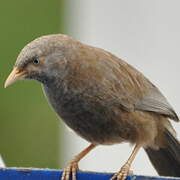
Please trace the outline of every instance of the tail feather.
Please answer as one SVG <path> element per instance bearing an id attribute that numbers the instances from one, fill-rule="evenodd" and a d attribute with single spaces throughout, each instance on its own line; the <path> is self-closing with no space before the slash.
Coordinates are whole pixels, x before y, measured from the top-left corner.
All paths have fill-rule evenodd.
<path id="1" fill-rule="evenodd" d="M 155 150 L 151 148 L 146 148 L 145 150 L 151 162 L 157 171 L 159 175 L 163 176 L 167 176 L 180 177 L 180 144 L 178 140 L 167 130 L 165 132 L 165 136 L 167 143 L 167 147 L 158 149 L 159 150 Z"/>
<path id="2" fill-rule="evenodd" d="M 180 163 L 180 143 L 168 130 L 165 132 L 165 136 L 169 146 L 168 146 L 170 149 L 170 153 L 171 151 L 172 155 L 174 155 L 174 156 L 179 163 Z"/>

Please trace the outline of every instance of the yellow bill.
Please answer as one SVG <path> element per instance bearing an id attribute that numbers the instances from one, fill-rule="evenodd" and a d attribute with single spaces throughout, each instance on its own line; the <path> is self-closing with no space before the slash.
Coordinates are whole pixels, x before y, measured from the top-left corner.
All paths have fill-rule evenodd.
<path id="1" fill-rule="evenodd" d="M 5 88 L 9 86 L 18 80 L 22 79 L 26 73 L 27 72 L 23 70 L 19 70 L 19 69 L 15 67 L 10 74 L 6 80 L 4 86 Z"/>

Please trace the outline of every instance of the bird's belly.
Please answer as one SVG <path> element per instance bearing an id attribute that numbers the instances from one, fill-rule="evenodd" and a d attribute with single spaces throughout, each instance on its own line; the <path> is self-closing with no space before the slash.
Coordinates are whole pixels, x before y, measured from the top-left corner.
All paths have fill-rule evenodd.
<path id="1" fill-rule="evenodd" d="M 121 131 L 121 127 L 116 124 L 111 117 L 110 113 L 108 116 L 106 113 L 100 113 L 92 111 L 88 111 L 87 109 L 79 108 L 77 108 L 78 105 L 76 104 L 76 110 L 70 111 L 67 108 L 63 110 L 63 109 L 58 113 L 64 122 L 80 136 L 87 140 L 88 141 L 95 144 L 110 144 L 119 143 L 123 141 L 123 136 Z"/>
<path id="2" fill-rule="evenodd" d="M 100 102 L 96 102 L 92 101 L 87 98 L 82 98 L 79 96 L 73 96 L 73 98 L 70 98 L 70 95 L 61 96 L 59 101 L 55 100 L 52 96 L 48 95 L 48 92 L 45 88 L 48 99 L 50 103 L 53 107 L 56 112 L 64 122 L 80 136 L 92 143 L 99 144 L 110 144 L 119 143 L 123 141 L 129 141 L 130 135 L 132 130 L 125 121 L 121 121 L 121 116 L 113 111 L 113 107 L 105 105 Z"/>

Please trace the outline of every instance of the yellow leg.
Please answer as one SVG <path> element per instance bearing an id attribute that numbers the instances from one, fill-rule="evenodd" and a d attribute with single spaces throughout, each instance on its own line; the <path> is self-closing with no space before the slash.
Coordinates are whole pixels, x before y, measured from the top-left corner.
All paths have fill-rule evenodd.
<path id="1" fill-rule="evenodd" d="M 91 144 L 81 152 L 71 160 L 71 161 L 67 167 L 64 171 L 62 175 L 61 180 L 68 180 L 70 179 L 70 175 L 72 172 L 72 180 L 76 180 L 76 174 L 77 170 L 79 170 L 78 166 L 78 162 L 87 154 L 94 148 L 95 148 L 96 145 L 92 144 Z"/>
<path id="2" fill-rule="evenodd" d="M 127 161 L 121 168 L 119 172 L 115 173 L 111 179 L 109 180 L 116 180 L 114 179 L 121 180 L 125 180 L 127 176 L 130 172 L 130 168 L 132 163 L 135 158 L 136 155 L 141 147 L 141 145 L 137 144 L 136 145 L 133 150 L 133 151 Z"/>

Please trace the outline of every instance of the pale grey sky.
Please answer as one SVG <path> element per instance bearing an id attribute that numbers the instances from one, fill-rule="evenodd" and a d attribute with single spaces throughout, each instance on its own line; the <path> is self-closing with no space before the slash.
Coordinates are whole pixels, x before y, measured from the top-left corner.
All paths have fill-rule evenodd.
<path id="1" fill-rule="evenodd" d="M 108 50 L 115 54 L 137 68 L 157 86 L 158 86 L 178 114 L 180 114 L 180 104 L 179 97 L 180 87 L 179 83 L 180 71 L 179 69 L 180 65 L 180 13 L 179 9 L 180 5 L 180 0 L 138 0 L 134 1 L 130 0 L 113 0 L 109 1 L 103 0 L 68 0 L 67 23 L 69 34 L 86 43 L 95 46 Z M 117 171 L 127 159 L 133 148 L 126 144 L 120 144 L 122 145 L 104 146 L 98 147 L 87 156 L 80 164 L 80 168 L 87 170 L 100 171 Z M 65 132 L 67 139 L 66 147 L 68 148 L 66 157 L 66 161 L 70 160 L 73 156 L 82 150 L 88 143 L 75 135 L 68 132 Z M 133 164 L 132 168 L 135 174 L 141 174 L 156 175 L 143 150 L 137 156 Z M 178 133 L 180 129 L 180 125 L 173 123 Z M 71 151 L 69 150 L 71 144 Z"/>

